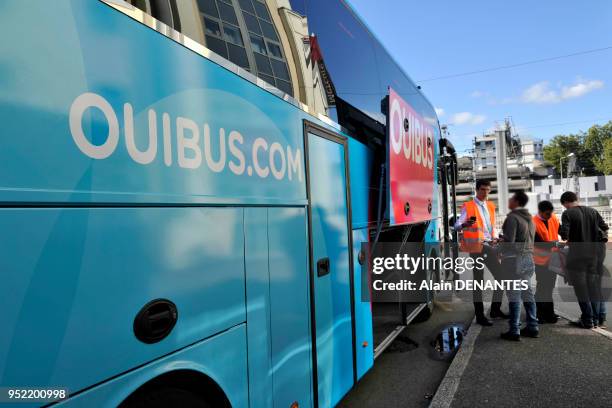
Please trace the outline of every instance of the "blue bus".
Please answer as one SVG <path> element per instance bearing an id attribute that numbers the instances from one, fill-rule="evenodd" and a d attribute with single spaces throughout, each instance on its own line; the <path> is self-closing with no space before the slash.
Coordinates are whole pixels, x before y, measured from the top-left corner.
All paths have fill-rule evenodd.
<path id="1" fill-rule="evenodd" d="M 361 300 L 362 242 L 396 241 L 440 242 L 452 239 L 446 222 L 453 205 L 456 160 L 452 145 L 444 139 L 433 107 L 344 0 L 65 0 L 30 2 L 10 0 L 0 2 L 0 126 L 0 389 L 66 389 L 68 398 L 57 401 L 2 396 L 2 402 L 80 406 L 333 407 L 373 365 L 375 357 L 411 319 L 428 317 L 433 302 L 377 304 Z M 402 99 L 412 113 L 404 121 L 407 133 L 414 117 L 429 124 L 422 148 L 432 151 L 422 163 L 432 169 L 432 179 L 415 196 L 427 195 L 426 209 L 400 202 L 406 216 L 427 210 L 425 218 L 406 219 L 393 215 L 388 150 L 389 95 Z"/>

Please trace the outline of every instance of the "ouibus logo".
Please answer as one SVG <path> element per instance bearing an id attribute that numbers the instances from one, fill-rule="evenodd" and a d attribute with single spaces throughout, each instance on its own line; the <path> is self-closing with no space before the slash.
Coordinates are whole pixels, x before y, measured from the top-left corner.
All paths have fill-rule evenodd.
<path id="1" fill-rule="evenodd" d="M 433 137 L 433 129 L 415 112 L 407 105 L 402 106 L 398 99 L 393 99 L 390 107 L 389 122 L 389 132 L 392 151 L 395 155 L 403 154 L 406 159 L 424 167 L 429 169 L 433 169 L 434 154 Z"/>
<path id="2" fill-rule="evenodd" d="M 128 154 L 134 162 L 143 165 L 151 164 L 161 155 L 166 166 L 172 166 L 175 160 L 179 167 L 187 169 L 199 169 L 204 162 L 210 171 L 217 173 L 224 171 L 226 167 L 234 174 L 252 176 L 254 172 L 260 178 L 272 177 L 278 180 L 288 179 L 302 181 L 302 166 L 301 151 L 298 147 L 294 150 L 289 146 L 283 146 L 277 142 L 270 143 L 264 138 L 258 137 L 253 140 L 250 151 L 245 153 L 245 137 L 236 130 L 227 131 L 223 128 L 218 129 L 216 136 L 212 135 L 211 127 L 207 122 L 200 125 L 191 119 L 178 116 L 173 121 L 169 113 L 161 113 L 161 138 L 158 129 L 158 113 L 153 109 L 148 109 L 148 146 L 144 150 L 136 146 L 133 108 L 130 103 L 123 104 L 123 127 L 120 126 L 118 115 L 106 99 L 95 93 L 83 93 L 74 100 L 70 109 L 69 122 L 72 138 L 80 150 L 89 157 L 100 160 L 110 157 L 116 150 L 120 140 L 120 129 L 122 129 L 124 141 Z M 82 126 L 83 116 L 88 110 L 95 108 L 102 112 L 108 127 L 108 133 L 104 142 L 96 145 L 86 136 Z M 218 157 L 213 157 L 213 143 L 217 144 Z M 173 128 L 175 135 L 173 139 Z"/>

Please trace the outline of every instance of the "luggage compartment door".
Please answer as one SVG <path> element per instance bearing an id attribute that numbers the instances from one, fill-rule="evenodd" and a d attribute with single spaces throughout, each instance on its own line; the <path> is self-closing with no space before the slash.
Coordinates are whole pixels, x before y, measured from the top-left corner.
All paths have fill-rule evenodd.
<path id="1" fill-rule="evenodd" d="M 317 381 L 315 387 L 320 407 L 335 406 L 355 383 L 355 358 L 354 339 L 352 258 L 350 228 L 350 203 L 347 197 L 348 181 L 346 146 L 346 139 L 336 136 L 318 128 L 306 126 L 306 150 L 308 154 L 308 185 L 310 205 L 310 244 L 312 293 L 313 341 Z"/>

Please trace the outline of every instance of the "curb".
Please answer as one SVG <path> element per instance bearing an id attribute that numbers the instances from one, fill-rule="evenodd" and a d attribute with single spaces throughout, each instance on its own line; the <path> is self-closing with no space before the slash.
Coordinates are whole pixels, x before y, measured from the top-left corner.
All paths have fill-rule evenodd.
<path id="1" fill-rule="evenodd" d="M 431 408 L 448 408 L 451 404 L 460 382 L 462 376 L 468 364 L 474 349 L 474 344 L 482 329 L 482 326 L 476 324 L 476 319 L 474 318 L 471 323 L 461 345 L 438 388 L 429 406 Z"/>
<path id="2" fill-rule="evenodd" d="M 458 351 L 430 403 L 429 408 L 449 408 L 451 405 L 463 374 L 468 364 L 474 349 L 474 344 L 482 329 L 482 326 L 476 324 L 476 319 L 474 318 L 468 329 L 461 346 Z M 591 330 L 611 340 L 612 340 L 612 332 L 599 328 L 591 329 Z M 573 319 L 566 314 L 557 312 L 558 315 L 565 320 L 570 321 Z"/>
<path id="3" fill-rule="evenodd" d="M 592 328 L 594 329 L 590 329 L 590 330 L 595 332 L 611 340 L 612 340 L 612 332 L 609 331 L 604 329 L 598 328 Z M 576 320 L 563 313 L 556 311 L 556 314 L 569 322 L 569 321 Z"/>

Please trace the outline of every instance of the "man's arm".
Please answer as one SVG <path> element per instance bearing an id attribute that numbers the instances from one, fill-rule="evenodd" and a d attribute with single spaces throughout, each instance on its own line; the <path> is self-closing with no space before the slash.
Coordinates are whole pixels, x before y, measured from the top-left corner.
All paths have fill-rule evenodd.
<path id="1" fill-rule="evenodd" d="M 596 211 L 596 214 L 598 226 L 601 230 L 606 231 L 608 231 L 609 227 L 608 225 L 603 219 L 598 211 Z"/>
<path id="2" fill-rule="evenodd" d="M 467 220 L 467 211 L 465 206 L 462 206 L 461 211 L 461 213 L 454 225 L 455 230 L 460 231 L 463 229 L 463 225 Z"/>
<path id="3" fill-rule="evenodd" d="M 504 242 L 508 243 L 515 242 L 516 236 L 517 225 L 517 220 L 513 217 L 507 217 L 503 223 L 502 230 Z"/>
<path id="4" fill-rule="evenodd" d="M 559 228 L 559 234 L 563 240 L 567 240 L 569 236 L 570 226 L 571 228 L 570 218 L 567 213 L 567 211 L 564 211 L 562 215 L 562 219 L 561 224 Z"/>

